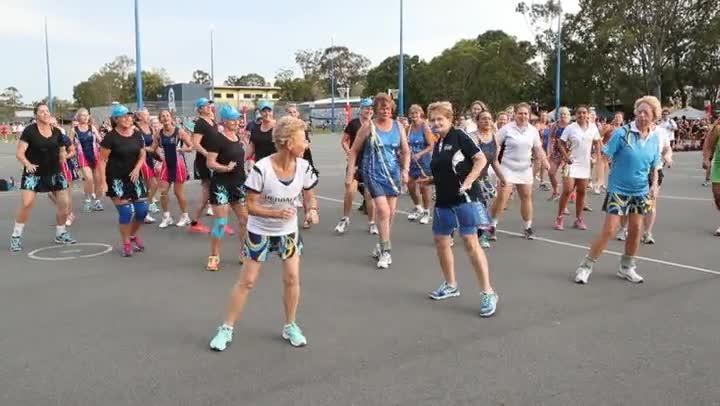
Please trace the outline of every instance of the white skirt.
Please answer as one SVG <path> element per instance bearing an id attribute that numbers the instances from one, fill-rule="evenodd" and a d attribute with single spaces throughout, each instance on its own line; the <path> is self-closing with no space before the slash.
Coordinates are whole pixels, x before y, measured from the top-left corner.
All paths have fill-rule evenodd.
<path id="1" fill-rule="evenodd" d="M 591 179 L 591 170 L 589 165 L 585 165 L 574 163 L 568 166 L 568 177 L 575 179 Z"/>
<path id="2" fill-rule="evenodd" d="M 502 164 L 500 164 L 504 176 L 506 184 L 533 184 L 533 169 L 531 165 L 526 169 L 518 170 L 514 170 L 509 168 Z"/>

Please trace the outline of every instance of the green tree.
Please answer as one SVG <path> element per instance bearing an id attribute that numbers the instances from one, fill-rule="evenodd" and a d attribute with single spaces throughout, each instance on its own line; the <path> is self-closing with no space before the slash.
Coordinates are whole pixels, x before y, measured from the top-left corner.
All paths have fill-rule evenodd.
<path id="1" fill-rule="evenodd" d="M 264 86 L 268 85 L 264 77 L 256 73 L 250 73 L 239 77 L 232 75 L 228 77 L 224 84 L 230 86 L 253 86 L 257 87 Z"/>
<path id="2" fill-rule="evenodd" d="M 192 79 L 190 83 L 192 83 L 204 85 L 210 85 L 211 83 L 211 78 L 210 74 L 202 70 L 195 70 L 192 75 Z"/>
<path id="3" fill-rule="evenodd" d="M 307 101 L 311 101 L 315 99 L 314 95 L 313 82 L 307 79 L 294 77 L 294 72 L 290 69 L 281 69 L 276 75 L 274 85 L 281 88 L 280 97 L 285 100 L 302 102 Z"/>
<path id="4" fill-rule="evenodd" d="M 371 63 L 369 59 L 359 54 L 350 51 L 347 47 L 341 46 L 335 46 L 325 49 L 319 61 L 317 76 L 324 82 L 327 90 L 330 90 L 333 75 L 336 82 L 336 88 L 342 86 L 352 86 L 364 80 Z"/>
<path id="5" fill-rule="evenodd" d="M 23 96 L 21 92 L 17 88 L 13 86 L 9 86 L 0 92 L 0 103 L 11 107 L 15 107 L 22 104 L 21 100 Z"/>
<path id="6" fill-rule="evenodd" d="M 404 55 L 404 81 L 405 85 L 404 92 L 405 107 L 415 104 L 419 104 L 426 107 L 430 101 L 425 90 L 428 84 L 425 79 L 427 74 L 428 64 L 417 55 L 414 56 Z M 380 92 L 384 92 L 398 87 L 399 55 L 395 55 L 385 59 L 377 66 L 369 70 L 366 77 L 366 85 L 362 95 L 366 96 L 372 96 Z"/>
<path id="7" fill-rule="evenodd" d="M 162 95 L 163 88 L 171 82 L 171 81 L 167 73 L 163 68 L 158 70 L 146 71 L 142 70 L 143 100 L 148 101 L 158 101 Z M 124 98 L 128 101 L 134 101 L 136 97 L 136 76 L 134 71 L 128 75 L 126 84 L 122 87 L 127 91 Z"/>
<path id="8" fill-rule="evenodd" d="M 133 60 L 126 56 L 119 56 L 112 61 L 102 66 L 97 72 L 92 74 L 88 79 L 74 86 L 73 91 L 73 96 L 78 106 L 89 107 L 104 105 L 108 105 L 114 102 L 126 103 L 135 101 L 135 89 L 136 83 Z M 143 99 L 150 101 L 158 100 L 162 88 L 171 81 L 164 69 L 157 69 L 149 71 L 142 71 L 143 85 Z"/>

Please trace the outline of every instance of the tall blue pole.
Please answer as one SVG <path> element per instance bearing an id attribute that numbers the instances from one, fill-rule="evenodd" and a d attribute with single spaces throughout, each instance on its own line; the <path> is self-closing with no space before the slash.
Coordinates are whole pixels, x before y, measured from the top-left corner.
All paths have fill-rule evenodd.
<path id="1" fill-rule="evenodd" d="M 210 61 L 211 65 L 210 67 L 211 73 L 210 71 L 211 79 L 211 88 L 210 99 L 214 101 L 214 87 L 215 89 L 214 82 L 214 25 L 211 25 L 210 30 Z"/>
<path id="2" fill-rule="evenodd" d="M 144 107 L 143 99 L 142 78 L 141 73 L 142 71 L 140 43 L 139 9 L 139 1 L 135 0 L 135 37 L 136 59 L 136 99 L 137 109 L 140 109 Z"/>
<path id="3" fill-rule="evenodd" d="M 335 130 L 335 83 L 336 79 L 335 77 L 334 56 L 335 58 L 334 49 L 334 38 L 332 38 L 331 43 L 331 52 L 332 57 L 331 62 L 331 99 L 332 97 L 331 106 L 331 130 L 334 134 Z"/>
<path id="4" fill-rule="evenodd" d="M 557 47 L 556 73 L 555 94 L 555 118 L 556 122 L 559 118 L 560 98 L 560 90 L 561 56 L 561 51 L 562 19 L 562 15 L 561 0 L 558 0 L 558 34 L 556 47 Z"/>
<path id="5" fill-rule="evenodd" d="M 398 116 L 404 116 L 404 64 L 403 41 L 403 0 L 400 0 L 400 39 L 399 74 L 399 86 L 398 90 L 399 94 Z"/>
<path id="6" fill-rule="evenodd" d="M 48 31 L 47 26 L 47 18 L 45 18 L 45 23 L 44 27 L 45 35 L 46 60 L 47 78 L 48 100 L 47 102 L 49 110 L 51 113 L 54 111 L 53 106 L 53 100 L 51 84 L 50 60 L 49 55 Z"/>

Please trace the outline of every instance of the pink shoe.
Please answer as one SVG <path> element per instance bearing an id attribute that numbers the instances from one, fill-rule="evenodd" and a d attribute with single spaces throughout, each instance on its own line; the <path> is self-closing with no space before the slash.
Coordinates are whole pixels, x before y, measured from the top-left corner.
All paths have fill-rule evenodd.
<path id="1" fill-rule="evenodd" d="M 140 237 L 136 236 L 130 236 L 130 241 L 133 246 L 133 250 L 136 252 L 142 252 L 146 249 Z"/>
<path id="2" fill-rule="evenodd" d="M 125 257 L 132 257 L 133 253 L 133 249 L 129 241 L 128 243 L 123 243 L 123 247 L 121 253 L 122 256 Z"/>
<path id="3" fill-rule="evenodd" d="M 574 227 L 581 230 L 587 230 L 588 227 L 587 226 L 584 222 L 583 218 L 581 217 L 579 218 L 577 218 L 574 224 Z"/>
<path id="4" fill-rule="evenodd" d="M 563 231 L 564 229 L 563 218 L 562 216 L 558 216 L 556 219 L 554 229 L 559 231 Z"/>

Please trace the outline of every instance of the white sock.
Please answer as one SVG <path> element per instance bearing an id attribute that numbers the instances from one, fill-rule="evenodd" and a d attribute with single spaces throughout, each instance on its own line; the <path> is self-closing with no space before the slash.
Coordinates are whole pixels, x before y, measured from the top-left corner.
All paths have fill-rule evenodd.
<path id="1" fill-rule="evenodd" d="M 233 326 L 228 325 L 224 323 L 223 322 L 222 328 L 228 329 L 232 331 L 234 329 Z"/>
<path id="2" fill-rule="evenodd" d="M 163 217 L 166 218 L 170 218 L 171 215 L 169 211 L 167 211 L 163 213 Z"/>
<path id="3" fill-rule="evenodd" d="M 496 228 L 498 224 L 498 220 L 495 218 L 493 218 L 492 221 L 492 227 L 495 227 Z"/>
<path id="4" fill-rule="evenodd" d="M 94 193 L 91 194 L 91 199 L 96 200 L 97 200 L 96 194 Z"/>
<path id="5" fill-rule="evenodd" d="M 415 207 L 416 211 L 420 212 L 424 210 L 423 209 L 421 205 L 415 205 Z"/>
<path id="6" fill-rule="evenodd" d="M 532 221 L 527 221 L 525 222 L 524 223 L 524 228 L 527 229 L 531 228 L 532 226 Z"/>
<path id="7" fill-rule="evenodd" d="M 59 236 L 66 232 L 66 226 L 64 225 L 57 225 L 56 228 L 56 236 Z"/>
<path id="8" fill-rule="evenodd" d="M 17 223 L 17 221 L 14 225 L 12 236 L 15 237 L 20 237 L 22 236 L 25 224 Z"/>
<path id="9" fill-rule="evenodd" d="M 182 217 L 185 218 L 189 219 L 189 214 L 187 212 L 183 212 L 185 213 L 182 213 Z"/>

